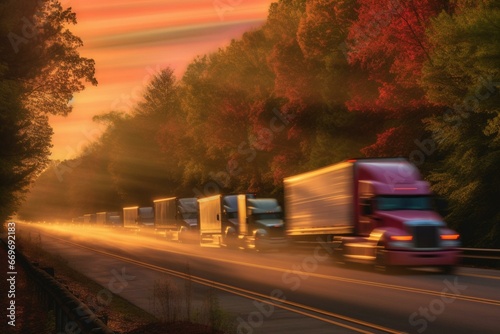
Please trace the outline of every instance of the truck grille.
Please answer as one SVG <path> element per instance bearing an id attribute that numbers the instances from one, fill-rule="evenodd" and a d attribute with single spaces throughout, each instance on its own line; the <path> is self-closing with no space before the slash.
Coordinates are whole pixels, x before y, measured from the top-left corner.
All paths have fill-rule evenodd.
<path id="1" fill-rule="evenodd" d="M 282 226 L 269 226 L 268 230 L 269 236 L 269 237 L 274 238 L 280 237 L 284 237 L 284 227 Z"/>
<path id="2" fill-rule="evenodd" d="M 414 232 L 415 248 L 435 248 L 439 247 L 439 234 L 437 226 L 414 226 Z"/>

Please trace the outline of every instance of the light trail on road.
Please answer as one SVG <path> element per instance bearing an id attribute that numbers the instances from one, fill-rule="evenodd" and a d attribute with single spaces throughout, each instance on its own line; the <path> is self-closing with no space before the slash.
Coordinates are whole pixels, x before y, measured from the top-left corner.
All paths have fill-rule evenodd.
<path id="1" fill-rule="evenodd" d="M 327 275 L 311 272 L 309 276 L 321 279 L 374 287 L 400 291 L 427 295 L 441 297 L 448 297 L 460 300 L 486 304 L 500 306 L 500 301 L 464 295 L 459 295 L 440 291 L 436 291 L 390 284 L 336 276 Z M 282 273 L 286 273 L 288 269 L 278 268 L 253 263 L 230 260 L 231 259 L 216 258 L 202 255 L 182 252 L 163 248 L 162 251 L 166 251 L 173 254 L 193 256 L 202 259 L 230 264 L 252 268 L 255 268 Z M 117 255 L 101 251 L 88 247 L 88 249 L 97 252 L 110 256 L 117 256 Z M 500 279 L 500 277 L 476 275 L 469 274 L 466 276 L 471 276 L 496 279 Z M 51 236 L 49 236 L 62 242 L 71 243 L 71 242 Z M 87 247 L 80 244 L 74 243 L 74 245 L 83 248 Z"/>
<path id="2" fill-rule="evenodd" d="M 382 333 L 398 334 L 403 332 L 397 330 L 388 328 L 375 324 L 329 312 L 301 304 L 288 301 L 277 298 L 273 298 L 269 296 L 237 287 L 225 284 L 166 268 L 155 265 L 97 249 L 49 235 L 45 235 L 60 242 L 68 244 L 97 253 L 149 269 L 159 272 L 168 274 L 182 279 L 186 279 L 196 283 L 215 288 L 253 300 L 277 307 L 331 324 L 337 326 L 345 328 L 360 333 L 369 334 L 373 332 L 337 321 L 331 319 L 336 319 L 363 327 L 374 329 Z M 272 267 L 259 266 L 261 269 L 274 270 Z"/>

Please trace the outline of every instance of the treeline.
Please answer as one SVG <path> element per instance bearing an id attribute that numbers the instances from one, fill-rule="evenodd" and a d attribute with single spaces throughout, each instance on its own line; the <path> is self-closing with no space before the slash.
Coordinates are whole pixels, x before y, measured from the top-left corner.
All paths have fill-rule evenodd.
<path id="1" fill-rule="evenodd" d="M 24 198 L 30 184 L 48 166 L 51 144 L 52 130 L 48 122 L 48 114 L 65 115 L 72 111 L 68 103 L 74 93 L 82 90 L 86 81 L 96 85 L 93 60 L 78 56 L 77 49 L 82 45 L 82 41 L 68 30 L 68 26 L 76 23 L 75 14 L 69 9 L 62 8 L 59 1 L 49 0 L 8 0 L 0 2 L 0 222 L 2 223 L 14 214 Z"/>
<path id="2" fill-rule="evenodd" d="M 432 183 L 435 191 L 449 201 L 448 222 L 462 233 L 465 245 L 500 247 L 500 211 L 495 203 L 500 196 L 500 107 L 498 90 L 500 81 L 500 4 L 493 0 L 389 0 L 281 0 L 271 5 L 266 23 L 260 28 L 246 33 L 227 47 L 194 60 L 178 80 L 168 68 L 158 73 L 145 89 L 142 101 L 128 115 L 114 111 L 94 117 L 108 126 L 100 141 L 89 146 L 79 159 L 57 163 L 42 175 L 23 212 L 25 218 L 36 219 L 39 215 L 61 219 L 92 212 L 116 210 L 126 205 L 144 205 L 161 196 L 203 196 L 221 192 L 250 192 L 282 198 L 282 177 L 358 156 L 404 156 L 420 168 Z M 60 199 L 47 206 L 47 197 Z"/>

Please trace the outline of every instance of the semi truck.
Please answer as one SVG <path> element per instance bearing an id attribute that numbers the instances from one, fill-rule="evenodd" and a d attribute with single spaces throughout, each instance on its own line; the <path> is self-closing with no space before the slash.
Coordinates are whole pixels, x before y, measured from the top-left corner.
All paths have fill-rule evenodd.
<path id="1" fill-rule="evenodd" d="M 345 262 L 371 263 L 378 267 L 387 269 L 399 266 L 436 266 L 447 272 L 451 272 L 459 260 L 459 234 L 447 227 L 442 218 L 433 208 L 433 195 L 427 182 L 423 180 L 416 167 L 403 158 L 393 159 L 353 159 L 312 171 L 290 177 L 284 178 L 284 192 L 286 215 L 286 235 L 296 245 L 301 245 L 320 242 L 331 246 L 330 250 Z"/>
<path id="2" fill-rule="evenodd" d="M 131 207 L 127 207 L 123 208 L 123 226 L 124 228 L 133 229 L 137 229 L 138 227 L 137 223 L 138 211 L 139 207 L 138 206 L 135 206 Z"/>
<path id="3" fill-rule="evenodd" d="M 154 219 L 155 215 L 153 207 L 139 207 L 138 210 L 137 222 L 139 227 L 142 228 L 153 228 L 154 226 Z"/>
<path id="4" fill-rule="evenodd" d="M 96 214 L 84 214 L 83 218 L 83 222 L 86 224 L 92 224 L 96 223 Z"/>
<path id="5" fill-rule="evenodd" d="M 170 198 L 166 198 L 154 200 L 155 217 L 154 222 L 155 231 L 170 240 L 182 242 L 193 242 L 198 240 L 198 225 L 197 198 L 182 198 L 172 197 Z"/>
<path id="6" fill-rule="evenodd" d="M 238 195 L 219 195 L 198 199 L 200 235 L 200 245 L 205 246 L 225 247 L 260 250 L 283 248 L 287 244 L 284 232 L 283 213 L 281 207 L 275 198 L 256 198 L 251 194 L 240 194 Z"/>
<path id="7" fill-rule="evenodd" d="M 153 207 L 144 207 L 135 206 L 123 208 L 123 228 L 132 228 L 136 229 L 145 228 L 152 228 L 154 225 L 154 211 Z"/>
<path id="8" fill-rule="evenodd" d="M 121 224 L 121 217 L 120 217 L 118 212 L 100 212 L 96 213 L 96 223 L 101 225 L 116 226 L 120 226 Z"/>

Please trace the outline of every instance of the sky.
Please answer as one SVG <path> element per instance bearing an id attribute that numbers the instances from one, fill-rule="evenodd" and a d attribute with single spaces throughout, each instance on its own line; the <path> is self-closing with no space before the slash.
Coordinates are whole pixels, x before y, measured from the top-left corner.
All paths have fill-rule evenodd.
<path id="1" fill-rule="evenodd" d="M 50 123 L 54 130 L 52 154 L 51 158 L 55 161 L 76 158 L 83 148 L 97 139 L 102 131 L 102 126 L 91 121 L 93 116 L 114 110 L 128 112 L 140 99 L 143 91 L 151 78 L 163 68 L 171 67 L 179 79 L 188 65 L 196 56 L 210 53 L 228 45 L 231 39 L 238 39 L 244 32 L 260 26 L 264 23 L 272 0 L 86 0 L 62 0 L 63 7 L 71 7 L 77 16 L 78 24 L 68 28 L 77 36 L 83 40 L 84 46 L 79 49 L 81 56 L 94 59 L 98 86 L 88 84 L 84 91 L 75 95 L 72 101 L 73 111 L 68 117 L 50 116 Z"/>

